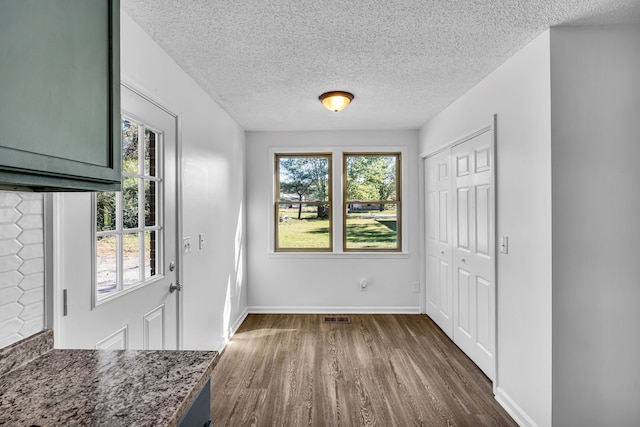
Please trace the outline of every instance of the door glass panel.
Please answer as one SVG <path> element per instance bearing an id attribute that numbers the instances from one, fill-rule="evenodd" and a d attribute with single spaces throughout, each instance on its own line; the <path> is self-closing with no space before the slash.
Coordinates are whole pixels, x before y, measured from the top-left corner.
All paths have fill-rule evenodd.
<path id="1" fill-rule="evenodd" d="M 136 178 L 127 177 L 123 179 L 123 229 L 132 229 L 137 228 L 139 223 L 138 218 L 139 209 L 138 202 L 138 179 Z"/>
<path id="2" fill-rule="evenodd" d="M 122 122 L 122 168 L 124 172 L 138 174 L 139 170 L 138 154 L 139 150 L 138 145 L 138 134 L 139 128 L 137 124 L 124 119 Z"/>
<path id="3" fill-rule="evenodd" d="M 141 233 L 123 234 L 123 282 L 125 287 L 135 284 L 141 281 L 140 260 L 140 241 L 139 241 Z"/>
<path id="4" fill-rule="evenodd" d="M 116 192 L 102 192 L 97 194 L 96 220 L 97 222 L 96 227 L 97 231 L 108 231 L 116 229 Z"/>
<path id="5" fill-rule="evenodd" d="M 145 279 L 153 278 L 157 273 L 157 234 L 154 230 L 149 232 L 145 232 Z"/>
<path id="6" fill-rule="evenodd" d="M 115 235 L 108 235 L 97 237 L 97 258 L 96 262 L 97 276 L 97 294 L 98 299 L 108 295 L 117 290 L 117 244 L 119 236 Z"/>
<path id="7" fill-rule="evenodd" d="M 144 175 L 149 176 L 156 177 L 156 146 L 157 134 L 147 128 L 145 131 L 144 158 Z"/>
<path id="8" fill-rule="evenodd" d="M 157 202 L 158 198 L 157 191 L 157 182 L 149 180 L 144 180 L 145 198 L 145 226 L 152 226 L 156 225 L 157 211 L 158 207 Z"/>

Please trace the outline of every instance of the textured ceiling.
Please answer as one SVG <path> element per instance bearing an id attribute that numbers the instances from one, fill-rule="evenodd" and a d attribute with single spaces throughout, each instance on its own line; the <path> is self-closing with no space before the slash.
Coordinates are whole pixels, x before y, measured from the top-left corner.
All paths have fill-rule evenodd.
<path id="1" fill-rule="evenodd" d="M 215 100 L 247 130 L 396 129 L 416 129 L 456 99 L 548 27 L 561 24 L 640 23 L 640 0 L 217 0 L 122 0 L 123 9 Z M 332 90 L 347 90 L 355 94 L 353 104 L 339 114 L 326 110 L 317 99 L 320 94 Z"/>

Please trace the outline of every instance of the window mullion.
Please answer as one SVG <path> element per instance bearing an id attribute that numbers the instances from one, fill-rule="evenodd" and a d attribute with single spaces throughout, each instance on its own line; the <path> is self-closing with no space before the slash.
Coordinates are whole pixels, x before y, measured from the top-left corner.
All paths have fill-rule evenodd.
<path id="1" fill-rule="evenodd" d="M 123 288 L 123 241 L 122 237 L 124 208 L 123 207 L 123 190 L 116 193 L 116 243 L 116 290 L 120 292 Z"/>
<path id="2" fill-rule="evenodd" d="M 138 232 L 138 255 L 139 275 L 138 279 L 141 283 L 145 279 L 144 270 L 145 240 L 144 225 L 145 227 L 145 207 L 146 195 L 144 189 L 145 180 L 141 178 L 137 178 L 138 188 L 138 228 L 143 231 Z M 140 136 L 139 134 L 138 155 L 138 171 L 139 175 L 144 175 L 144 157 L 146 130 L 145 126 L 141 125 L 139 128 Z"/>

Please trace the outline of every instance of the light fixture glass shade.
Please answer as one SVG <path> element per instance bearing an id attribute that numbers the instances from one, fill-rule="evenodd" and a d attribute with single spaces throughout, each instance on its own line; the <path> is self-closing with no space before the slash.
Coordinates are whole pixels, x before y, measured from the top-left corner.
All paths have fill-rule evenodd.
<path id="1" fill-rule="evenodd" d="M 354 97 L 354 95 L 348 92 L 340 91 L 333 91 L 322 94 L 319 98 L 323 105 L 328 109 L 332 111 L 337 112 L 342 110 L 347 107 Z"/>

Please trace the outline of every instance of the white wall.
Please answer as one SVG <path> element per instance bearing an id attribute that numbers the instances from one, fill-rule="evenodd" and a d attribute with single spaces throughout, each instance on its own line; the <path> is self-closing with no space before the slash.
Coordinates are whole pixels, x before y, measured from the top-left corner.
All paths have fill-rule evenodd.
<path id="1" fill-rule="evenodd" d="M 545 32 L 534 40 L 463 96 L 426 124 L 420 131 L 420 153 L 426 154 L 492 123 L 492 115 L 497 114 L 496 170 L 497 236 L 509 236 L 509 254 L 499 254 L 497 262 L 497 369 L 496 373 L 497 397 L 519 422 L 525 425 L 551 426 L 551 161 L 549 32 Z"/>
<path id="2" fill-rule="evenodd" d="M 553 223 L 553 422 L 559 426 L 636 426 L 640 417 L 640 279 L 637 272 L 640 236 L 640 167 L 640 27 L 578 27 L 551 29 Z"/>
<path id="3" fill-rule="evenodd" d="M 0 349 L 42 330 L 45 324 L 44 253 L 43 214 L 43 195 L 35 193 L 20 193 L 0 191 Z"/>
<path id="4" fill-rule="evenodd" d="M 244 174 L 245 131 L 205 93 L 125 12 L 121 13 L 121 67 L 123 80 L 144 94 L 179 116 L 181 122 L 182 178 L 182 221 L 183 235 L 192 237 L 192 252 L 184 256 L 182 267 L 183 281 L 183 348 L 188 349 L 220 349 L 246 311 L 247 294 L 245 285 Z M 84 262 L 61 281 L 73 281 L 89 288 L 91 280 L 90 262 Z M 65 197 L 65 203 L 74 203 L 84 208 L 88 217 L 90 213 L 88 194 Z M 78 259 L 85 259 L 89 247 L 72 247 L 63 245 L 65 256 L 78 255 Z M 77 231 L 73 241 L 86 245 L 91 245 L 91 231 L 87 227 Z M 205 237 L 205 248 L 198 250 L 198 236 L 201 232 Z M 57 341 L 55 346 L 66 345 Z"/>
<path id="5" fill-rule="evenodd" d="M 244 166 L 245 134 L 243 129 L 221 108 L 128 16 L 123 11 L 121 24 L 122 50 L 122 78 L 133 83 L 182 117 L 182 189 L 183 235 L 192 237 L 193 253 L 184 256 L 183 272 L 184 282 L 184 317 L 183 340 L 185 349 L 219 348 L 229 336 L 231 328 L 244 313 L 246 306 L 246 290 L 244 284 Z M 197 242 L 199 233 L 205 234 L 205 249 L 197 250 Z"/>
<path id="6" fill-rule="evenodd" d="M 420 306 L 419 294 L 411 292 L 411 284 L 419 281 L 419 252 L 417 131 L 382 132 L 352 131 L 334 132 L 324 131 L 306 132 L 247 132 L 247 196 L 248 258 L 249 307 L 251 311 L 298 312 L 419 312 Z M 405 171 L 403 197 L 407 220 L 404 224 L 404 254 L 305 254 L 273 253 L 272 235 L 273 231 L 273 154 L 270 149 L 297 150 L 312 149 L 320 151 L 335 149 L 347 151 L 360 149 L 382 147 L 406 151 L 403 155 Z M 340 205 L 334 203 L 334 239 L 341 241 Z M 366 277 L 370 285 L 366 292 L 359 291 L 359 280 Z M 334 202 L 340 191 L 341 183 L 334 181 Z M 340 168 L 340 159 L 334 154 L 334 165 Z"/>

